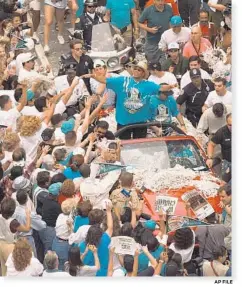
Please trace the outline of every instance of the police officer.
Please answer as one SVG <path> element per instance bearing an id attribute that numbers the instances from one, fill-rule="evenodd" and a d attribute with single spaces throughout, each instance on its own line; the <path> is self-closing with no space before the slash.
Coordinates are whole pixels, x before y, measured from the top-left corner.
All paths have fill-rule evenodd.
<path id="1" fill-rule="evenodd" d="M 85 9 L 84 14 L 79 17 L 81 18 L 77 18 L 75 26 L 75 31 L 82 31 L 83 35 L 83 39 L 87 50 L 91 50 L 92 31 L 93 25 L 96 25 L 102 23 L 102 19 L 97 15 L 96 10 L 98 4 L 98 0 L 86 0 L 85 4 Z"/>
<path id="2" fill-rule="evenodd" d="M 208 79 L 202 79 L 201 76 L 201 71 L 198 69 L 194 69 L 190 70 L 190 77 L 192 82 L 185 86 L 181 93 L 176 100 L 179 108 L 180 108 L 183 103 L 186 103 L 186 109 L 185 114 L 187 118 L 192 124 L 195 127 L 197 127 L 199 121 L 202 114 L 202 108 L 208 96 L 209 92 L 214 90 L 214 86 L 212 82 Z"/>

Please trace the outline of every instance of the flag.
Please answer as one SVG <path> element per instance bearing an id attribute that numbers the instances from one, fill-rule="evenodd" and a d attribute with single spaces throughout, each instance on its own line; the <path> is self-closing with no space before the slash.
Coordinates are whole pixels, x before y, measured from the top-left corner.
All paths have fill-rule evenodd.
<path id="1" fill-rule="evenodd" d="M 121 169 L 126 168 L 126 166 L 124 165 L 120 165 L 108 163 L 96 163 L 100 165 L 99 174 L 101 174 L 108 173 L 108 172 Z"/>
<path id="2" fill-rule="evenodd" d="M 166 225 L 166 229 L 167 233 L 174 231 L 178 229 L 189 227 L 203 226 L 207 226 L 211 225 L 207 223 L 199 220 L 184 216 L 168 215 L 167 218 Z"/>

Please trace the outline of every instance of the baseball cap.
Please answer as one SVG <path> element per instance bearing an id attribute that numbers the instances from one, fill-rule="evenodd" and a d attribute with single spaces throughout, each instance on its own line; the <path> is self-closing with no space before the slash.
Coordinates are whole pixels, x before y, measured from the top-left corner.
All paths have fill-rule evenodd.
<path id="1" fill-rule="evenodd" d="M 51 140 L 51 139 L 53 135 L 55 130 L 50 128 L 46 128 L 42 133 L 41 136 L 43 140 L 43 141 L 47 141 Z"/>
<path id="2" fill-rule="evenodd" d="M 85 150 L 83 148 L 79 147 L 78 147 L 73 151 L 73 155 L 83 155 L 84 157 L 85 153 Z"/>
<path id="3" fill-rule="evenodd" d="M 18 177 L 13 181 L 12 188 L 16 190 L 24 189 L 25 188 L 30 185 L 30 181 L 26 178 L 24 176 L 20 176 Z"/>
<path id="4" fill-rule="evenodd" d="M 62 123 L 61 127 L 61 131 L 65 134 L 66 134 L 74 129 L 75 124 L 75 120 L 73 118 L 69 119 L 69 120 Z"/>
<path id="5" fill-rule="evenodd" d="M 170 23 L 172 26 L 178 26 L 182 25 L 182 18 L 179 16 L 173 16 L 172 18 L 171 16 Z"/>
<path id="6" fill-rule="evenodd" d="M 168 50 L 175 49 L 179 49 L 180 48 L 178 43 L 174 42 L 170 43 L 168 46 Z"/>
<path id="7" fill-rule="evenodd" d="M 22 54 L 21 60 L 22 64 L 30 61 L 33 60 L 37 59 L 37 57 L 33 54 L 29 52 L 30 53 L 26 53 Z"/>
<path id="8" fill-rule="evenodd" d="M 190 70 L 190 76 L 191 78 L 200 77 L 201 75 L 201 73 L 199 69 L 194 69 Z"/>
<path id="9" fill-rule="evenodd" d="M 67 116 L 65 113 L 64 114 L 60 115 L 62 114 L 56 114 L 51 117 L 51 124 L 54 126 L 58 124 L 62 121 L 66 120 Z"/>
<path id="10" fill-rule="evenodd" d="M 153 220 L 147 220 L 144 225 L 145 227 L 151 230 L 155 230 L 156 224 L 157 223 Z"/>
<path id="11" fill-rule="evenodd" d="M 98 59 L 94 61 L 94 65 L 93 66 L 94 68 L 106 66 L 105 62 L 102 60 Z"/>
<path id="12" fill-rule="evenodd" d="M 147 78 L 149 74 L 147 67 L 148 69 L 147 64 L 145 61 L 140 61 L 132 66 L 137 67 L 143 70 L 145 74 L 145 78 Z"/>
<path id="13" fill-rule="evenodd" d="M 49 193 L 55 196 L 59 195 L 60 190 L 62 186 L 62 183 L 58 182 L 58 183 L 51 184 L 48 189 Z"/>
<path id="14" fill-rule="evenodd" d="M 27 101 L 31 101 L 34 97 L 35 96 L 34 92 L 30 89 L 28 89 L 27 92 Z"/>

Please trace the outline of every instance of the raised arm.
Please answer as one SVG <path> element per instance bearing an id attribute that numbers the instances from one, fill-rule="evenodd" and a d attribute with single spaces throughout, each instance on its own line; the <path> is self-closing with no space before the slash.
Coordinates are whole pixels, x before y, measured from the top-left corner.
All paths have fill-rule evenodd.
<path id="1" fill-rule="evenodd" d="M 92 123 L 102 108 L 103 106 L 106 102 L 108 98 L 108 94 L 106 94 L 108 93 L 104 94 L 102 98 L 100 98 L 100 102 L 96 108 L 91 114 L 89 118 L 89 126 Z"/>
<path id="2" fill-rule="evenodd" d="M 155 269 L 157 265 L 157 263 L 156 259 L 152 256 L 147 247 L 148 246 L 142 246 L 142 249 L 144 253 L 148 258 L 152 267 Z"/>
<path id="3" fill-rule="evenodd" d="M 134 261 L 133 268 L 132 277 L 136 277 L 138 272 L 138 263 L 139 251 L 137 248 L 134 255 Z"/>
<path id="4" fill-rule="evenodd" d="M 21 83 L 22 87 L 22 95 L 19 103 L 16 108 L 17 108 L 18 111 L 21 112 L 23 108 L 24 108 L 27 103 L 27 81 L 24 81 Z"/>
<path id="5" fill-rule="evenodd" d="M 108 268 L 108 272 L 107 276 L 110 277 L 112 277 L 113 273 L 113 259 L 115 247 L 111 247 L 109 250 L 109 261 Z"/>
<path id="6" fill-rule="evenodd" d="M 106 204 L 107 221 L 107 228 L 106 233 L 111 237 L 113 233 L 113 225 L 112 210 L 112 203 L 108 202 Z"/>
<path id="7" fill-rule="evenodd" d="M 63 103 L 66 105 L 72 95 L 75 88 L 78 84 L 79 82 L 79 78 L 77 77 L 75 77 L 69 89 L 66 90 L 66 92 L 62 98 Z"/>

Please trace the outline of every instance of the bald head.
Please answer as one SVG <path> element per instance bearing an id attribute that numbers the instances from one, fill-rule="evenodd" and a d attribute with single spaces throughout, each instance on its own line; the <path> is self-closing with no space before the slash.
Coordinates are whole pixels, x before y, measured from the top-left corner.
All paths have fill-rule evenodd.
<path id="1" fill-rule="evenodd" d="M 199 43 L 201 39 L 202 35 L 202 33 L 200 27 L 193 27 L 191 31 L 191 38 L 192 42 L 197 43 Z"/>

